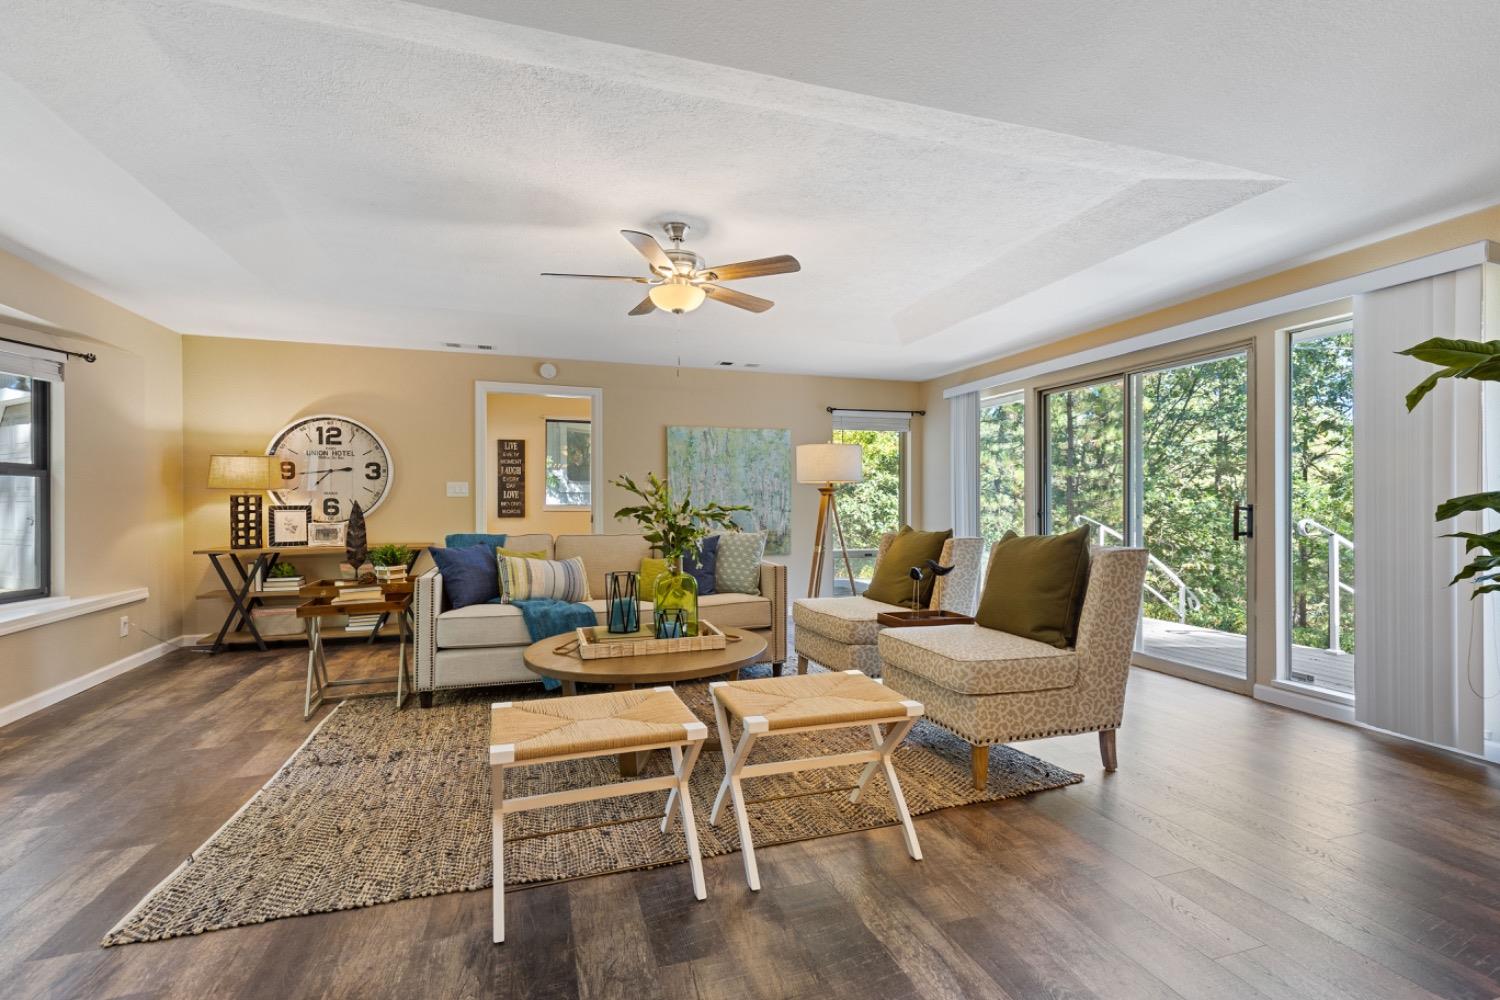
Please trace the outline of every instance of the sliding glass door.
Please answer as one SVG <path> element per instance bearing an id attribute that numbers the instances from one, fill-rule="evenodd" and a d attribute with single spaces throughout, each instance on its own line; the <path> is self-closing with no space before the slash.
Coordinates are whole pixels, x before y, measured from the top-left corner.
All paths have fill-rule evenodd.
<path id="1" fill-rule="evenodd" d="M 1156 659 L 1239 678 L 1248 676 L 1249 572 L 1248 539 L 1253 531 L 1253 509 L 1247 504 L 1250 455 L 1250 352 L 1242 350 L 1137 372 L 1097 382 L 1044 393 L 1045 484 L 1042 515 L 1044 531 L 1059 532 L 1086 525 L 1097 545 L 1143 545 L 1149 553 L 1139 651 Z"/>

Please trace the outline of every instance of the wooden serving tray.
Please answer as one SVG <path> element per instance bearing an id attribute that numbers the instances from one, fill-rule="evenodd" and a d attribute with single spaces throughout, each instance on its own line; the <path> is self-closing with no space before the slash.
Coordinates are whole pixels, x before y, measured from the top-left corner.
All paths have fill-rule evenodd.
<path id="1" fill-rule="evenodd" d="M 611 635 L 604 626 L 576 629 L 579 657 L 585 660 L 606 658 L 691 652 L 725 649 L 728 639 L 722 631 L 708 622 L 699 620 L 700 635 L 673 639 L 659 639 L 649 632 Z"/>
<path id="2" fill-rule="evenodd" d="M 945 610 L 929 610 L 894 611 L 877 613 L 877 621 L 880 625 L 890 628 L 931 626 L 959 624 L 975 624 L 974 617 Z"/>

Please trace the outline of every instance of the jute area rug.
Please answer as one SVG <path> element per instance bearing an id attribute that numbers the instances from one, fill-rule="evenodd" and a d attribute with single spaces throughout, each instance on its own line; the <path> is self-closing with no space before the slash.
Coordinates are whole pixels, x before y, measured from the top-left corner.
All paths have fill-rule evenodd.
<path id="1" fill-rule="evenodd" d="M 397 710 L 388 699 L 348 701 L 339 706 L 252 800 L 110 931 L 104 946 L 156 940 L 316 913 L 491 886 L 488 712 L 495 692 L 474 692 L 422 709 Z M 665 836 L 657 828 L 666 794 L 652 793 L 518 814 L 507 819 L 506 885 L 535 884 L 683 862 L 687 858 L 680 830 Z M 921 722 L 894 756 L 896 767 L 913 815 L 969 803 L 1003 799 L 1080 782 L 1082 776 L 1008 747 L 993 748 L 987 789 L 971 788 L 968 745 L 934 725 Z M 759 847 L 892 825 L 897 821 L 883 776 L 877 772 L 858 805 L 836 790 L 852 788 L 859 766 L 759 778 L 746 783 L 754 839 Z M 517 796 L 620 779 L 614 756 L 512 770 L 509 791 Z M 711 828 L 706 819 L 724 769 L 719 752 L 704 752 L 691 783 L 702 852 L 707 858 L 738 851 L 732 814 Z M 752 755 L 752 761 L 820 755 L 868 747 L 867 731 L 839 730 L 767 740 Z M 679 686 L 680 695 L 703 719 L 713 719 L 706 684 Z M 654 753 L 643 774 L 668 773 L 670 764 L 665 751 Z"/>

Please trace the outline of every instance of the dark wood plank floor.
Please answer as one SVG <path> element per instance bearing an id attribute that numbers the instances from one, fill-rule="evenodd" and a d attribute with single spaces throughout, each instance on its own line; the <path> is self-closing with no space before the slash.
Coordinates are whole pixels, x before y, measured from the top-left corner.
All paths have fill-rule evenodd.
<path id="1" fill-rule="evenodd" d="M 489 892 L 449 895 L 103 951 L 97 943 L 107 929 L 252 795 L 309 733 L 300 716 L 302 656 L 292 650 L 209 657 L 181 651 L 0 731 L 0 994 L 9 997 L 242 997 L 1015 998 L 1046 997 L 1489 998 L 1500 995 L 1500 770 L 1152 673 L 1133 675 L 1117 774 L 1103 775 L 1092 735 L 1032 743 L 1025 749 L 1086 774 L 1084 784 L 1019 800 L 945 811 L 916 821 L 927 860 L 911 863 L 894 828 L 761 851 L 762 893 L 747 893 L 737 855 L 707 861 L 708 901 L 692 902 L 681 866 L 519 891 L 510 896 L 509 945 L 489 944 Z M 388 669 L 392 648 L 341 647 L 333 669 Z"/>

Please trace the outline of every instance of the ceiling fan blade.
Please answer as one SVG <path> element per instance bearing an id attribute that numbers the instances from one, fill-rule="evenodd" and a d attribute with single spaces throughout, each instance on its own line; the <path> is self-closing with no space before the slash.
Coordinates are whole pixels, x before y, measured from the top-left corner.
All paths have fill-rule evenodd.
<path id="1" fill-rule="evenodd" d="M 795 257 L 788 255 L 777 256 L 705 268 L 700 274 L 709 281 L 724 281 L 800 271 L 800 264 Z"/>
<path id="2" fill-rule="evenodd" d="M 648 283 L 649 279 L 643 277 L 610 275 L 544 272 L 540 276 L 547 276 L 584 279 L 629 281 L 639 283 Z"/>
<path id="3" fill-rule="evenodd" d="M 773 301 L 744 293 L 739 291 L 711 284 L 699 284 L 707 296 L 720 302 L 750 311 L 760 313 L 767 311 L 774 305 Z"/>
<path id="4" fill-rule="evenodd" d="M 647 233 L 630 230 L 622 230 L 621 235 L 639 252 L 644 256 L 652 268 L 659 273 L 672 274 L 675 269 L 672 260 L 668 258 L 663 249 L 656 239 Z"/>
<path id="5" fill-rule="evenodd" d="M 633 308 L 629 311 L 628 315 L 633 316 L 644 315 L 653 312 L 656 308 L 649 295 L 644 298 Z"/>

